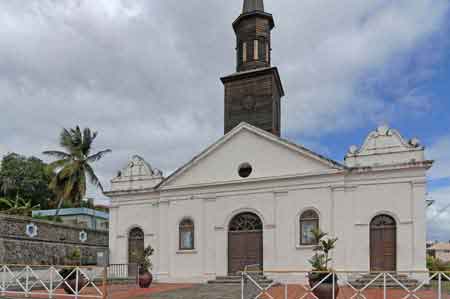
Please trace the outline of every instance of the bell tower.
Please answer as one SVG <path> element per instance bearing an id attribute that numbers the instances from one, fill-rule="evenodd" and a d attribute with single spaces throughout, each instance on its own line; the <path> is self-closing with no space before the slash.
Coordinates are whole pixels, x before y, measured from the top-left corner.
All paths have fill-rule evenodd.
<path id="1" fill-rule="evenodd" d="M 271 66 L 271 32 L 275 25 L 273 16 L 265 11 L 263 0 L 244 0 L 242 14 L 232 23 L 236 36 L 236 73 L 221 78 L 225 88 L 225 134 L 242 122 L 246 122 L 276 135 L 280 137 L 281 115 L 281 98 L 285 95 L 277 68 Z"/>

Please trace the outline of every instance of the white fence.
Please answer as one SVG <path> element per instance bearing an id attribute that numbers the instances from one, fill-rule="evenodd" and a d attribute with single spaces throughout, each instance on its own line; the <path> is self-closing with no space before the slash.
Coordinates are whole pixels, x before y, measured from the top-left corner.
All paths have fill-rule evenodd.
<path id="1" fill-rule="evenodd" d="M 108 288 L 116 284 L 130 281 L 126 287 L 136 287 L 137 277 L 130 277 L 129 271 L 130 267 L 138 269 L 134 265 L 111 265 L 105 267 L 57 266 L 0 265 L 0 297 L 13 296 L 27 297 L 52 298 L 70 297 L 77 298 L 111 298 L 108 295 Z"/>
<path id="2" fill-rule="evenodd" d="M 417 299 L 450 299 L 450 272 L 421 272 L 417 271 L 395 272 L 336 271 L 328 273 L 324 273 L 305 271 L 265 271 L 264 273 L 256 271 L 243 271 L 241 279 L 241 299 L 307 299 L 311 298 L 326 299 L 404 299 L 412 298 Z M 316 280 L 310 280 L 311 275 L 315 275 Z"/>

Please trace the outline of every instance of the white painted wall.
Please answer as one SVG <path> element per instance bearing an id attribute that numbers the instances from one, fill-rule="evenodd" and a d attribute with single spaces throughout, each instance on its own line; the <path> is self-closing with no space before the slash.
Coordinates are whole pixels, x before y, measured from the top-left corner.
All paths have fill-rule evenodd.
<path id="1" fill-rule="evenodd" d="M 346 170 L 331 170 L 324 164 L 258 135 L 246 131 L 235 135 L 235 139 L 228 140 L 208 157 L 202 159 L 168 184 L 152 191 L 147 189 L 128 191 L 119 189 L 109 193 L 113 200 L 111 212 L 110 246 L 112 263 L 127 263 L 127 236 L 130 229 L 136 226 L 143 228 L 146 244 L 151 244 L 155 249 L 153 273 L 159 281 L 202 282 L 228 273 L 227 232 L 229 221 L 240 212 L 251 211 L 260 216 L 263 222 L 264 266 L 266 270 L 290 269 L 295 270 L 306 270 L 310 268 L 307 261 L 314 254 L 311 247 L 299 246 L 299 215 L 306 209 L 313 208 L 320 214 L 320 225 L 323 230 L 340 239 L 333 254 L 333 268 L 340 270 L 369 270 L 370 259 L 369 240 L 369 222 L 378 214 L 390 214 L 397 222 L 397 270 L 425 270 L 425 215 L 426 171 L 430 165 L 420 161 L 407 164 Z M 191 218 L 195 224 L 195 250 L 181 253 L 178 249 L 178 224 L 185 217 Z M 255 177 L 241 179 L 236 175 L 237 167 L 242 162 L 253 162 L 255 169 Z"/>
<path id="2" fill-rule="evenodd" d="M 331 184 L 327 181 L 322 187 L 318 181 L 303 186 L 302 179 L 293 179 L 280 190 L 266 190 L 248 185 L 248 190 L 237 190 L 232 187 L 223 187 L 220 191 L 201 189 L 189 190 L 187 197 L 179 196 L 178 192 L 171 198 L 171 192 L 165 192 L 161 199 L 168 202 L 155 207 L 150 203 L 131 204 L 123 206 L 119 203 L 115 203 L 111 213 L 111 263 L 127 263 L 127 235 L 130 228 L 138 226 L 144 230 L 146 242 L 156 248 L 154 260 L 156 272 L 162 281 L 204 281 L 219 276 L 227 274 L 227 227 L 231 218 L 239 212 L 250 211 L 261 216 L 264 226 L 264 265 L 266 269 L 309 269 L 308 259 L 313 255 L 311 247 L 299 246 L 299 216 L 303 210 L 314 208 L 320 214 L 320 225 L 323 230 L 339 238 L 334 255 L 334 268 L 345 270 L 369 270 L 369 223 L 377 214 L 388 214 L 394 217 L 398 223 L 397 238 L 397 255 L 398 270 L 425 270 L 425 246 L 424 203 L 425 197 L 423 183 L 407 179 L 393 183 L 378 183 L 374 181 L 362 181 L 358 184 L 347 185 L 342 175 L 338 181 Z M 178 223 L 185 217 L 193 218 L 195 225 L 195 250 L 188 252 L 178 251 Z"/>

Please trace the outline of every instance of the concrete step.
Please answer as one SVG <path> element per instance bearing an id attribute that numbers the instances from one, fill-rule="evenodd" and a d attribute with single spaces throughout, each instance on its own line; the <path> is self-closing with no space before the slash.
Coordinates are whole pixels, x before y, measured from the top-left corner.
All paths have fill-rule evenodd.
<path id="1" fill-rule="evenodd" d="M 219 276 L 214 280 L 208 281 L 208 284 L 241 284 L 241 276 L 237 275 L 232 275 L 228 276 Z M 273 281 L 269 279 L 262 275 L 251 276 L 260 286 L 266 286 L 272 283 Z"/>
<path id="2" fill-rule="evenodd" d="M 235 275 L 237 276 L 232 275 L 234 276 L 217 276 L 216 279 L 219 280 L 241 280 L 241 276 Z M 254 279 L 259 280 L 263 280 L 267 279 L 266 277 L 262 275 L 257 275 L 259 276 L 250 276 Z"/>
<path id="3" fill-rule="evenodd" d="M 411 284 L 418 283 L 418 281 L 411 279 L 398 279 L 396 280 L 402 283 L 409 283 Z M 363 278 L 365 279 L 358 279 L 354 280 L 354 282 L 361 283 L 368 283 L 373 281 L 373 279 L 369 279 Z M 386 279 L 386 282 L 389 283 L 396 283 L 396 281 L 392 279 Z M 378 279 L 373 282 L 375 283 L 383 283 L 384 280 L 382 279 Z"/>
<path id="4" fill-rule="evenodd" d="M 371 283 L 369 288 L 384 288 L 384 278 L 385 277 L 381 276 L 374 281 L 373 281 L 379 274 L 373 274 L 369 274 L 363 275 L 349 282 L 353 286 L 358 289 L 360 289 Z M 417 280 L 409 278 L 406 274 L 393 274 L 392 276 L 405 287 L 409 289 L 414 289 L 420 284 Z M 386 277 L 386 288 L 390 288 L 403 289 L 403 287 L 399 284 L 391 277 Z"/>

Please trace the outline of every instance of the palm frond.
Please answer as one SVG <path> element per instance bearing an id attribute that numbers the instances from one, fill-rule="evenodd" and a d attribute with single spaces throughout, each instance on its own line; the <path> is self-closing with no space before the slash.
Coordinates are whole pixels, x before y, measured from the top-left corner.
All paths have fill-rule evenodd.
<path id="1" fill-rule="evenodd" d="M 72 152 L 72 136 L 70 131 L 65 128 L 63 128 L 60 134 L 60 146 L 66 149 L 71 152 Z"/>
<path id="2" fill-rule="evenodd" d="M 88 164 L 85 165 L 86 172 L 90 180 L 91 184 L 92 184 L 98 188 L 103 192 L 104 192 L 104 190 L 102 185 L 99 179 L 96 175 L 94 171 L 90 165 Z"/>
<path id="3" fill-rule="evenodd" d="M 87 158 L 87 162 L 95 162 L 101 159 L 105 155 L 112 152 L 112 150 L 108 149 L 98 152 L 97 153 L 92 155 Z"/>
<path id="4" fill-rule="evenodd" d="M 83 135 L 81 130 L 79 126 L 75 126 L 77 127 L 74 129 L 72 129 L 72 143 L 76 146 L 78 147 L 82 145 L 83 139 Z"/>
<path id="5" fill-rule="evenodd" d="M 65 152 L 61 151 L 44 151 L 43 154 L 50 156 L 56 157 L 60 159 L 70 159 L 71 157 L 71 155 Z"/>
<path id="6" fill-rule="evenodd" d="M 0 204 L 4 204 L 5 205 L 9 208 L 10 208 L 14 207 L 14 203 L 12 201 L 5 198 L 0 198 Z"/>
<path id="7" fill-rule="evenodd" d="M 57 160 L 48 164 L 49 171 L 54 171 L 58 170 L 62 168 L 72 162 L 71 161 L 70 159 L 60 159 L 62 160 Z"/>

